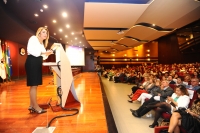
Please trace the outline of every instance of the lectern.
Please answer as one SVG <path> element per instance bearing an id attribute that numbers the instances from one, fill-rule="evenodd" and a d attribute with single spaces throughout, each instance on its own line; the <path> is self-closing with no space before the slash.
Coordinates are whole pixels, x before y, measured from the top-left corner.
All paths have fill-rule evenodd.
<path id="1" fill-rule="evenodd" d="M 61 44 L 59 43 L 54 43 L 51 48 L 53 50 L 55 50 L 56 62 L 44 62 L 43 65 L 45 66 L 49 66 L 54 70 L 56 74 L 56 78 L 57 88 L 60 87 L 62 92 L 59 92 L 63 95 L 62 96 L 61 100 L 58 100 L 58 104 L 60 104 L 60 101 L 62 105 L 61 106 L 63 107 L 67 107 L 80 106 L 80 103 L 77 96 L 74 88 L 74 84 L 72 72 L 70 63 L 64 50 Z M 52 106 L 53 111 L 59 111 L 59 110 L 53 107 Z"/>

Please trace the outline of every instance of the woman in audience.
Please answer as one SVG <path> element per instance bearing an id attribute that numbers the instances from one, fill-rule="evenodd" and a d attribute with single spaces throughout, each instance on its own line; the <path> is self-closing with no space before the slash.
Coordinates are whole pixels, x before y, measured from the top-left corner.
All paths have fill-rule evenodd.
<path id="1" fill-rule="evenodd" d="M 194 133 L 199 133 L 200 131 L 200 89 L 199 89 L 196 91 L 198 95 L 198 97 L 194 102 L 192 105 L 191 109 L 188 109 L 182 112 L 183 111 L 178 111 L 173 113 L 171 118 L 170 120 L 170 124 L 168 129 L 168 133 L 180 133 L 180 131 L 179 126 L 180 126 L 186 130 L 187 132 Z"/>
<path id="2" fill-rule="evenodd" d="M 171 114 L 172 114 L 172 112 L 177 110 L 177 109 L 181 107 L 182 108 L 187 108 L 189 104 L 190 100 L 189 95 L 187 90 L 184 86 L 180 85 L 176 87 L 176 89 L 175 93 L 172 94 L 172 96 L 167 98 L 166 102 L 161 102 L 154 105 L 149 105 L 145 106 L 148 108 L 152 108 L 150 109 L 156 108 L 155 112 L 155 116 L 154 121 L 151 126 L 150 124 L 149 127 L 151 128 L 155 128 L 153 127 L 158 126 L 158 122 L 157 122 L 160 117 L 163 114 L 161 113 L 167 112 Z"/>
<path id="3" fill-rule="evenodd" d="M 149 92 L 149 88 L 150 90 L 155 84 L 154 80 L 152 79 L 150 79 L 147 85 L 142 88 L 142 87 L 138 89 L 137 90 L 133 95 L 130 101 L 129 99 L 128 102 L 132 103 L 133 101 L 137 100 L 139 96 L 143 93 L 148 93 Z"/>
<path id="4" fill-rule="evenodd" d="M 136 100 L 141 101 L 141 105 L 144 103 L 145 99 L 149 98 L 147 99 L 149 99 L 153 96 L 157 96 L 160 91 L 160 87 L 161 83 L 160 80 L 157 80 L 155 84 L 152 88 L 148 89 L 148 93 L 142 93 L 138 99 Z"/>
<path id="5" fill-rule="evenodd" d="M 144 79 L 144 83 L 143 81 L 142 85 L 134 86 L 132 88 L 132 93 L 129 95 L 127 96 L 130 98 L 132 98 L 132 96 L 137 90 L 138 89 L 142 89 L 146 87 L 147 85 L 148 87 L 149 81 L 149 77 L 145 77 Z M 139 87 L 138 88 L 138 86 L 139 86 Z"/>

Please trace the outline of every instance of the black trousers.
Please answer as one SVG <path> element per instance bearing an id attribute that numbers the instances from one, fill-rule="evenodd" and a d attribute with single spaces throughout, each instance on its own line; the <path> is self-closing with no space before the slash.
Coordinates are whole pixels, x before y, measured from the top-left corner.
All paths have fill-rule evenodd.
<path id="1" fill-rule="evenodd" d="M 138 107 L 140 108 L 136 110 L 138 115 L 141 116 L 142 116 L 149 112 L 152 108 L 148 108 L 145 106 L 150 105 L 154 105 L 160 102 L 161 101 L 158 101 L 154 100 L 154 97 L 151 97 L 149 100 L 144 102 L 142 106 Z"/>

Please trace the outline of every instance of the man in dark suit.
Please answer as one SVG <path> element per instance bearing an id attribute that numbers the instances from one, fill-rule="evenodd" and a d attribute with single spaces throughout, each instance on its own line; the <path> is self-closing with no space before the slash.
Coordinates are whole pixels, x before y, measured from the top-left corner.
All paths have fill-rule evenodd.
<path id="1" fill-rule="evenodd" d="M 169 88 L 169 81 L 165 80 L 163 82 L 162 80 L 161 89 L 157 96 L 152 97 L 147 101 L 144 102 L 142 106 L 139 107 L 139 109 L 135 110 L 130 109 L 130 112 L 131 110 L 133 116 L 138 117 L 140 117 L 144 115 L 152 109 L 150 108 L 145 107 L 148 105 L 152 105 L 153 103 L 153 105 L 159 102 L 165 102 L 165 101 L 167 97 L 172 95 L 174 91 L 173 90 L 170 86 Z"/>

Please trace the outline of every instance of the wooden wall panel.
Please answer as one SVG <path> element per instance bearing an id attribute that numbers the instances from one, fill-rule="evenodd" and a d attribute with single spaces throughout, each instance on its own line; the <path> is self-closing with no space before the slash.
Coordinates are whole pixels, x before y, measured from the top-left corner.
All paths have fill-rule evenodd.
<path id="1" fill-rule="evenodd" d="M 182 58 L 181 53 L 178 46 L 178 41 L 175 33 L 173 34 L 171 34 L 167 36 L 162 37 L 159 39 L 158 40 L 158 63 L 163 64 L 182 63 L 180 62 L 182 62 Z"/>

